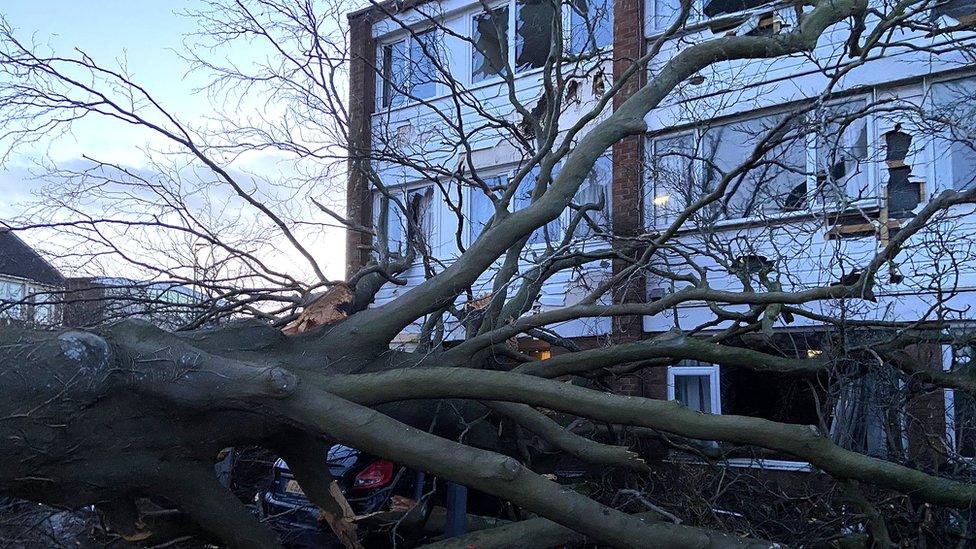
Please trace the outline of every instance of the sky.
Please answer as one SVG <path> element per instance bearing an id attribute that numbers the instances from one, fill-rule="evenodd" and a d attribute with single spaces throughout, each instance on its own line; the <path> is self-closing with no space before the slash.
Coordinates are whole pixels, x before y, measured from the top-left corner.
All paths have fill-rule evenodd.
<path id="1" fill-rule="evenodd" d="M 191 124 L 214 111 L 206 95 L 195 90 L 206 83 L 206 76 L 187 72 L 188 66 L 178 53 L 184 48 L 184 37 L 196 28 L 196 21 L 179 13 L 201 7 L 201 3 L 191 0 L 0 0 L 0 12 L 21 41 L 33 43 L 62 54 L 74 53 L 74 48 L 80 49 L 103 65 L 125 65 L 135 81 L 150 91 L 169 111 L 180 113 L 181 119 Z M 71 132 L 52 141 L 21 148 L 0 168 L 0 219 L 13 217 L 23 210 L 42 183 L 36 180 L 37 162 L 42 159 L 60 164 L 71 164 L 86 156 L 107 160 L 140 169 L 149 167 L 141 148 L 155 144 L 145 131 L 105 120 L 93 120 L 74 125 Z M 343 269 L 344 239 L 336 232 L 319 236 L 311 246 L 318 257 L 335 258 L 325 262 L 329 277 L 340 277 Z M 272 180 L 286 169 L 280 159 L 258 156 L 242 160 L 234 167 Z M 274 259 L 284 268 L 297 259 L 292 256 Z M 245 46 L 234 50 L 235 59 L 252 53 Z M 33 235 L 22 235 L 29 243 Z M 105 273 L 112 277 L 127 273 Z M 255 47 L 254 55 L 261 55 Z"/>

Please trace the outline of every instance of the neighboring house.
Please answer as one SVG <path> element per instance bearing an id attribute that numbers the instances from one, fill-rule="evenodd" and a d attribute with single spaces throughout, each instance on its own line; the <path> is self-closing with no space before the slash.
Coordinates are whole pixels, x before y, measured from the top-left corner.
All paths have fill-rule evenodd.
<path id="1" fill-rule="evenodd" d="M 201 311 L 199 306 L 207 300 L 206 296 L 182 284 L 161 282 L 145 282 L 122 278 L 100 277 L 68 278 L 66 282 L 64 323 L 68 326 L 77 327 L 95 326 L 129 318 L 137 318 L 149 321 L 163 329 L 177 329 L 194 320 Z"/>
<path id="2" fill-rule="evenodd" d="M 60 320 L 60 308 L 57 304 L 64 287 L 65 280 L 55 267 L 22 240 L 12 231 L 0 229 L 0 322 L 13 322 L 44 326 L 56 325 Z"/>
<path id="3" fill-rule="evenodd" d="M 976 73 L 965 53 L 947 46 L 939 57 L 909 48 L 871 59 L 836 84 L 832 100 L 810 110 L 805 122 L 816 129 L 776 149 L 778 170 L 759 192 L 747 178 L 703 238 L 693 225 L 676 240 L 706 248 L 716 259 L 699 258 L 713 288 L 741 290 L 740 280 L 756 276 L 774 256 L 781 272 L 790 273 L 788 290 L 826 284 L 849 275 L 929 199 L 944 190 L 969 188 L 976 180 L 976 151 L 944 129 L 933 128 L 905 111 L 878 109 L 841 126 L 832 123 L 878 99 L 914 107 L 916 112 L 944 111 L 962 120 L 975 121 Z M 459 165 L 456 149 L 424 148 L 424 135 L 437 142 L 438 108 L 452 113 L 451 89 L 424 76 L 430 67 L 415 63 L 417 50 L 438 49 L 451 73 L 475 98 L 502 111 L 508 99 L 496 68 L 505 54 L 517 73 L 515 94 L 529 105 L 540 95 L 539 55 L 548 36 L 534 34 L 524 21 L 540 17 L 538 4 L 513 0 L 494 4 L 491 17 L 479 1 L 445 0 L 382 5 L 351 14 L 350 120 L 353 150 L 376 151 L 396 146 L 445 165 Z M 646 117 L 647 135 L 622 140 L 599 162 L 583 192 L 606 195 L 606 215 L 617 234 L 632 235 L 659 231 L 701 190 L 748 155 L 761 131 L 775 124 L 784 111 L 808 107 L 828 82 L 816 64 L 843 63 L 845 33 L 826 33 L 813 55 L 718 63 L 701 72 Z M 954 457 L 976 458 L 976 405 L 971 397 L 953 393 L 915 395 L 885 369 L 870 373 L 847 394 L 836 397 L 830 433 L 843 444 L 879 456 L 908 452 L 922 442 L 909 435 L 944 424 L 945 441 Z M 795 379 L 709 364 L 686 362 L 630 380 L 628 390 L 659 398 L 670 398 L 707 413 L 738 413 L 790 422 L 818 423 L 816 379 Z M 913 320 L 946 294 L 918 282 L 912 274 L 928 273 L 950 255 L 954 257 L 945 316 L 953 331 L 970 329 L 964 313 L 976 302 L 976 262 L 965 244 L 976 226 L 976 216 L 960 209 L 951 234 L 928 257 L 923 250 L 883 274 L 875 303 L 859 303 L 856 311 L 836 302 L 824 302 L 820 314 L 855 319 Z M 593 70 L 579 87 L 579 109 L 566 108 L 569 123 L 606 85 L 604 81 L 626 69 L 672 20 L 678 0 L 600 0 L 581 4 L 596 15 L 603 70 Z M 448 201 L 426 173 L 376 163 L 385 186 L 398 191 L 417 225 L 425 231 L 433 255 L 447 263 L 457 254 L 457 226 L 452 208 L 464 203 L 469 227 L 459 238 L 470 243 L 489 214 L 476 194 Z M 796 26 L 798 7 L 786 2 L 695 0 L 692 20 L 678 39 L 664 45 L 655 63 L 664 62 L 684 44 L 730 33 L 773 33 Z M 698 326 L 713 317 L 709 307 L 689 305 L 635 322 L 576 321 L 554 329 L 584 346 L 600 337 L 623 341 L 655 336 L 677 325 Z M 786 354 L 813 356 L 832 352 L 824 324 L 807 317 L 778 321 L 766 345 Z M 581 273 L 566 272 L 546 283 L 537 310 L 571 305 L 586 286 L 617 267 L 603 264 Z M 502 138 L 488 136 L 473 144 L 472 160 L 488 184 L 511 177 L 517 157 Z M 353 161 L 347 194 L 349 215 L 361 225 L 378 226 L 381 200 Z M 927 345 L 913 351 L 934 369 L 968 363 L 973 350 Z M 974 21 L 976 2 L 933 2 L 932 19 L 947 18 L 949 24 Z M 371 240 L 367 233 L 350 231 L 347 240 L 347 270 L 352 274 L 369 259 Z M 379 303 L 394 299 L 424 278 L 419 265 L 405 273 L 406 286 L 389 284 L 376 298 Z M 653 300 L 672 290 L 672 282 L 647 274 L 643 300 Z M 446 30 L 439 50 L 435 42 L 418 10 L 434 15 Z M 389 214 L 391 250 L 403 245 L 402 214 Z M 767 460 L 759 465 L 798 470 L 806 466 L 785 460 Z M 525 340 L 522 348 L 547 357 L 548 344 Z M 467 108 L 462 122 L 476 127 L 480 114 Z M 617 105 L 636 89 L 637 81 L 613 99 Z M 493 17 L 502 33 L 489 33 L 485 24 Z M 841 207 L 836 196 L 817 191 L 829 187 L 844 197 Z M 530 197 L 518 192 L 513 202 L 516 209 Z M 855 358 L 863 368 L 871 369 L 872 357 Z M 894 409 L 912 411 L 892 419 L 888 411 Z M 906 35 L 905 40 L 941 40 Z M 480 51 L 457 36 L 470 37 Z"/>

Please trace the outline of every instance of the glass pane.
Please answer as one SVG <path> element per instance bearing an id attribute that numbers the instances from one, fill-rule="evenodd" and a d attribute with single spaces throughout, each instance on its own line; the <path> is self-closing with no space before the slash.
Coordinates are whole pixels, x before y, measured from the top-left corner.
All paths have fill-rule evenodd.
<path id="1" fill-rule="evenodd" d="M 705 162 L 705 183 L 699 192 L 707 192 L 716 188 L 726 175 L 736 172 L 729 181 L 723 197 L 716 206 L 720 218 L 731 219 L 750 217 L 766 212 L 790 211 L 805 207 L 806 197 L 806 149 L 803 141 L 786 131 L 777 136 L 769 137 L 782 119 L 782 114 L 746 120 L 709 129 L 704 136 L 702 145 Z M 774 142 L 764 156 L 743 174 L 736 171 L 743 163 L 748 161 L 760 143 L 765 147 Z"/>
<path id="2" fill-rule="evenodd" d="M 407 69 L 405 45 L 404 41 L 394 43 L 383 46 L 383 105 L 387 107 L 402 105 L 405 101 L 404 92 L 408 84 L 406 79 Z"/>
<path id="3" fill-rule="evenodd" d="M 652 142 L 653 156 L 650 163 L 650 174 L 653 184 L 649 186 L 651 193 L 645 199 L 647 206 L 648 220 L 659 218 L 672 218 L 682 211 L 694 196 L 700 196 L 703 182 L 694 169 L 695 145 L 693 136 L 689 134 L 680 135 L 657 138 Z"/>
<path id="4" fill-rule="evenodd" d="M 576 54 L 607 48 L 611 45 L 613 28 L 612 17 L 612 8 L 613 4 L 611 0 L 571 0 L 570 5 L 570 52 Z"/>
<path id="5" fill-rule="evenodd" d="M 474 44 L 473 50 L 472 77 L 472 82 L 476 83 L 495 76 L 504 74 L 507 64 L 508 6 L 495 9 L 490 12 L 477 15 L 474 19 L 474 27 L 472 37 Z"/>
<path id="6" fill-rule="evenodd" d="M 434 96 L 436 92 L 436 84 L 438 77 L 437 62 L 437 48 L 436 33 L 431 30 L 423 33 L 418 33 L 411 47 L 411 95 L 417 98 L 424 99 Z"/>
<path id="7" fill-rule="evenodd" d="M 847 198 L 855 199 L 866 197 L 866 178 L 863 164 L 867 157 L 867 120 L 857 114 L 866 105 L 862 102 L 833 106 L 825 109 L 818 132 L 816 149 L 817 199 L 827 202 L 841 201 Z"/>
<path id="8" fill-rule="evenodd" d="M 516 35 L 515 39 L 516 51 L 516 72 L 530 69 L 543 67 L 549 55 L 552 45 L 552 27 L 555 8 L 551 0 L 517 0 L 516 7 Z"/>
<path id="9" fill-rule="evenodd" d="M 654 0 L 653 28 L 660 30 L 664 30 L 674 22 L 680 12 L 680 0 Z"/>
<path id="10" fill-rule="evenodd" d="M 494 206 L 490 198 L 479 188 L 472 188 L 471 193 L 469 212 L 470 212 L 470 230 L 469 234 L 472 242 L 481 234 L 491 218 L 495 214 Z M 496 176 L 488 178 L 484 178 L 484 182 L 490 187 L 499 188 L 507 184 L 507 177 L 503 176 Z"/>
<path id="11" fill-rule="evenodd" d="M 944 140 L 940 144 L 937 150 L 948 151 L 950 162 L 952 188 L 959 190 L 968 189 L 976 180 L 976 150 L 973 145 L 976 141 L 976 79 L 970 78 L 949 82 L 934 84 L 932 89 L 936 111 L 933 115 L 951 121 Z M 948 188 L 948 184 L 937 181 L 937 185 L 942 188 Z"/>
<path id="12" fill-rule="evenodd" d="M 519 185 L 513 198 L 513 206 L 516 211 L 528 207 L 532 202 L 532 195 L 534 191 L 539 174 L 540 167 L 536 166 L 523 178 Z M 555 244 L 559 242 L 563 236 L 563 222 L 562 217 L 559 217 L 533 232 L 528 241 L 528 245 L 541 244 L 548 242 Z M 552 178 L 556 177 L 557 170 L 553 169 Z"/>
<path id="13" fill-rule="evenodd" d="M 691 409 L 704 413 L 712 413 L 710 378 L 708 375 L 698 375 L 676 374 L 674 377 L 674 392 L 676 400 Z"/>
<path id="14" fill-rule="evenodd" d="M 573 203 L 581 207 L 588 204 L 596 204 L 603 200 L 603 208 L 597 211 L 588 210 L 586 215 L 599 227 L 607 227 L 609 223 L 609 184 L 612 179 L 612 164 L 610 155 L 604 155 L 599 158 L 578 191 Z M 577 238 L 585 238 L 591 236 L 594 232 L 592 228 L 584 219 L 578 224 L 573 235 Z"/>

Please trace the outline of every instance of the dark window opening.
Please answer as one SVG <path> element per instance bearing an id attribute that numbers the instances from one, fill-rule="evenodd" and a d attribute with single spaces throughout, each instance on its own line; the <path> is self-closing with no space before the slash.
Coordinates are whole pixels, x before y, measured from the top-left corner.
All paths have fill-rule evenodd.
<path id="1" fill-rule="evenodd" d="M 722 15 L 731 14 L 767 4 L 770 0 L 706 0 L 704 7 L 704 14 L 709 17 L 714 17 Z"/>
<path id="2" fill-rule="evenodd" d="M 519 0 L 516 4 L 516 34 L 515 38 L 516 56 L 515 62 L 516 72 L 543 67 L 549 55 L 553 45 L 553 19 L 555 12 L 555 7 L 550 0 Z"/>
<path id="3" fill-rule="evenodd" d="M 384 45 L 382 49 L 383 55 L 382 84 L 383 88 L 382 101 L 384 107 L 398 106 L 404 103 L 408 85 L 407 74 L 406 41 L 400 41 L 390 44 Z"/>
<path id="4" fill-rule="evenodd" d="M 885 134 L 886 144 L 886 160 L 889 170 L 889 178 L 887 186 L 889 215 L 897 217 L 911 213 L 922 201 L 922 185 L 910 179 L 912 168 L 904 163 L 909 152 L 913 136 L 902 131 L 899 124 L 893 130 Z"/>
<path id="5" fill-rule="evenodd" d="M 508 7 L 504 6 L 478 15 L 474 18 L 473 41 L 474 42 L 472 72 L 472 82 L 476 83 L 500 75 L 504 75 L 507 67 L 508 15 Z"/>

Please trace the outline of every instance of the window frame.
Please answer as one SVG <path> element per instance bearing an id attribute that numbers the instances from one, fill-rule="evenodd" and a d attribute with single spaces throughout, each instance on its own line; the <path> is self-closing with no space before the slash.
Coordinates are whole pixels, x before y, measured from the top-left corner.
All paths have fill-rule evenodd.
<path id="1" fill-rule="evenodd" d="M 955 185 L 952 152 L 952 143 L 951 136 L 946 136 L 947 129 L 938 132 L 928 140 L 927 146 L 931 161 L 926 163 L 930 166 L 926 171 L 926 185 L 925 194 L 919 206 L 920 207 L 932 197 L 942 190 L 961 190 Z M 934 88 L 940 85 L 946 85 L 967 80 L 972 80 L 976 95 L 976 72 L 963 75 L 942 75 L 925 79 L 923 89 L 925 96 L 923 103 L 926 107 L 934 109 L 939 108 Z M 976 188 L 976 171 L 973 172 L 968 188 Z M 940 146 L 949 146 L 948 152 L 940 154 Z M 973 157 L 972 163 L 976 167 L 976 150 L 971 150 Z M 942 179 L 945 174 L 949 174 L 947 186 Z M 976 126 L 973 133 L 976 134 Z"/>
<path id="2" fill-rule="evenodd" d="M 415 30 L 405 33 L 396 33 L 393 37 L 384 39 L 376 45 L 376 57 L 378 64 L 376 90 L 378 111 L 385 111 L 393 110 L 416 104 L 437 97 L 443 93 L 441 82 L 437 78 L 428 83 L 433 84 L 433 90 L 428 96 L 420 97 L 414 97 L 413 88 L 418 84 L 413 81 L 414 73 L 413 53 L 418 46 L 418 37 L 425 34 L 438 32 L 437 25 L 420 30 Z M 387 75 L 387 48 L 394 47 L 399 44 L 403 47 L 403 57 L 405 65 L 407 89 L 396 90 Z M 386 94 L 388 88 L 393 95 L 388 98 Z"/>
<path id="3" fill-rule="evenodd" d="M 795 1 L 785 0 L 773 0 L 754 7 L 713 16 L 708 16 L 704 14 L 705 0 L 694 0 L 686 22 L 685 28 L 701 27 L 721 20 L 739 18 L 755 12 L 768 10 L 774 11 L 797 3 Z M 645 32 L 648 37 L 663 33 L 673 22 L 673 17 L 679 12 L 675 11 L 666 21 L 658 22 L 657 6 L 658 0 L 647 0 L 645 6 L 645 13 L 649 14 Z"/>
<path id="4" fill-rule="evenodd" d="M 793 210 L 758 212 L 747 216 L 716 219 L 715 227 L 746 224 L 762 220 L 789 219 L 799 217 L 806 217 L 822 212 L 830 213 L 840 211 L 840 204 L 828 204 L 819 192 L 820 198 L 810 200 L 811 189 L 817 189 L 819 137 L 818 132 L 807 132 L 803 137 L 795 140 L 793 146 L 800 142 L 804 143 L 803 155 L 805 159 L 804 176 L 808 191 L 804 206 Z M 645 167 L 653 167 L 658 141 L 692 135 L 695 158 L 691 159 L 694 175 L 704 182 L 706 171 L 705 162 L 697 157 L 706 154 L 702 149 L 702 143 L 710 130 L 789 113 L 791 108 L 765 109 L 740 113 L 724 118 L 714 119 L 704 126 L 699 124 L 672 131 L 645 134 Z M 878 162 L 871 160 L 877 152 L 874 137 L 876 132 L 877 118 L 869 112 L 862 119 L 865 125 L 866 139 L 865 157 L 861 161 L 864 168 L 859 173 L 844 180 L 848 191 L 855 182 L 874 192 L 869 197 L 851 201 L 851 204 L 865 205 L 865 200 L 879 201 L 877 195 L 880 191 L 878 184 Z M 649 169 L 642 178 L 644 189 L 642 199 L 645 216 L 645 227 L 649 229 L 661 229 L 674 220 L 672 216 L 666 214 L 655 200 L 664 194 L 659 193 L 653 171 Z M 825 109 L 866 102 L 869 98 L 865 93 L 825 102 Z M 808 112 L 805 116 L 813 116 L 815 112 Z"/>
<path id="5" fill-rule="evenodd" d="M 721 385 L 720 366 L 716 364 L 699 363 L 695 365 L 685 364 L 690 361 L 682 361 L 679 365 L 673 366 L 669 366 L 667 372 L 667 398 L 672 401 L 676 401 L 676 378 L 681 376 L 696 377 L 709 377 L 710 404 L 711 411 L 705 413 L 716 415 L 722 415 L 721 396 Z"/>
<path id="6" fill-rule="evenodd" d="M 947 452 L 955 459 L 963 462 L 976 463 L 976 454 L 970 456 L 959 453 L 957 446 L 958 442 L 958 431 L 956 423 L 955 394 L 956 389 L 950 388 L 944 388 L 943 393 L 945 412 L 945 429 Z M 953 352 L 950 345 L 941 345 L 942 363 L 943 372 L 949 372 L 952 368 L 952 362 Z"/>
<path id="7" fill-rule="evenodd" d="M 438 234 L 439 216 L 439 208 L 436 207 L 438 190 L 432 182 L 426 181 L 420 181 L 391 186 L 387 187 L 388 193 L 397 195 L 409 211 L 410 206 L 408 199 L 411 193 L 428 189 L 432 192 L 428 217 L 428 221 L 430 225 L 429 234 L 425 236 L 426 242 L 432 253 L 439 247 L 439 243 L 434 241 Z M 384 194 L 377 190 L 372 190 L 372 222 L 374 227 L 378 227 L 380 207 Z M 395 216 L 399 221 L 401 211 L 392 203 L 388 215 Z M 405 246 L 409 235 L 408 228 L 404 226 L 400 237 Z M 399 246 L 396 252 L 390 247 L 391 243 L 388 239 L 387 248 L 388 253 L 401 253 Z M 418 265 L 423 261 L 419 253 L 413 264 Z M 405 215 L 409 214 L 409 212 L 401 212 Z"/>
<path id="8" fill-rule="evenodd" d="M 612 222 L 612 187 L 613 173 L 612 151 L 607 151 L 597 160 L 597 164 L 606 157 L 609 170 L 608 176 L 604 181 L 604 201 L 607 220 Z M 473 243 L 481 234 L 473 234 L 475 219 L 473 209 L 475 204 L 474 193 L 482 193 L 481 189 L 468 185 L 467 189 L 468 193 L 465 213 L 468 217 L 466 234 L 468 239 L 467 244 Z M 490 183 L 504 177 L 506 188 L 520 168 L 517 164 L 498 170 L 487 171 L 481 177 L 484 182 Z M 567 229 L 574 210 L 568 206 L 553 223 L 558 222 L 563 232 Z M 545 249 L 547 243 L 544 238 L 538 242 L 533 242 L 531 238 L 524 248 L 531 250 L 538 250 Z M 583 243 L 591 241 L 596 235 L 590 234 L 581 237 L 575 233 L 572 239 L 574 243 Z M 514 212 L 524 208 L 514 209 L 517 189 L 509 201 L 509 211 Z M 553 169 L 553 176 L 555 176 L 561 168 L 563 162 L 559 162 Z M 544 227 L 534 230 L 533 235 L 538 231 L 543 231 Z M 586 181 L 581 184 L 581 190 Z M 581 221 L 581 226 L 586 222 Z M 522 182 L 527 181 L 524 177 Z M 565 236 L 562 232 L 560 236 Z"/>
<path id="9" fill-rule="evenodd" d="M 513 78 L 531 74 L 542 70 L 542 67 L 531 67 L 519 70 L 516 64 L 517 28 L 518 21 L 517 14 L 519 6 L 519 0 L 505 0 L 497 2 L 489 2 L 487 10 L 495 10 L 504 7 L 508 9 L 506 41 L 506 55 L 507 67 L 511 69 Z M 499 83 L 504 80 L 505 76 L 498 74 L 476 81 L 474 79 L 474 56 L 476 52 L 474 41 L 474 34 L 476 19 L 487 12 L 485 7 L 481 7 L 466 14 L 465 19 L 466 32 L 469 39 L 466 60 L 466 65 L 467 84 L 474 87 L 486 86 Z M 563 45 L 563 55 L 573 55 L 571 46 L 572 30 L 572 8 L 561 1 L 558 10 L 554 15 L 560 17 L 562 21 L 563 34 L 561 38 Z M 611 40 L 609 44 L 602 48 L 595 48 L 600 52 L 608 52 L 613 50 L 613 38 L 614 4 L 613 0 L 607 0 L 606 5 L 610 5 L 610 15 L 609 20 Z"/>

